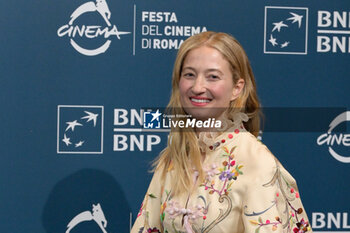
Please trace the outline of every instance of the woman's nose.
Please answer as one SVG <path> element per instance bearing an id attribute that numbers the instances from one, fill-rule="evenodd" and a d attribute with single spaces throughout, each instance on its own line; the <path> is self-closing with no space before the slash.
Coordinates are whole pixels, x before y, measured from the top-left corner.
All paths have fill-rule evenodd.
<path id="1" fill-rule="evenodd" d="M 205 80 L 203 77 L 199 76 L 195 79 L 195 83 L 194 81 L 192 88 L 192 92 L 195 94 L 197 94 L 205 92 L 206 87 Z"/>

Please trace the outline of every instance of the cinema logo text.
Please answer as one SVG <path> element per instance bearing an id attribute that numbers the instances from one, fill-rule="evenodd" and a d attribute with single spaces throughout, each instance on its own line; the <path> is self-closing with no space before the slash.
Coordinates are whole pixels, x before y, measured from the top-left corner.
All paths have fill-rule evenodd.
<path id="1" fill-rule="evenodd" d="M 317 52 L 328 53 L 328 52 L 335 53 L 350 53 L 350 12 L 342 11 L 325 11 L 321 10 L 323 11 L 318 11 L 317 25 L 318 29 L 317 42 Z"/>
<path id="2" fill-rule="evenodd" d="M 98 55 L 107 51 L 110 46 L 111 42 L 111 37 L 114 36 L 121 40 L 121 35 L 130 34 L 130 32 L 122 31 L 118 31 L 117 26 L 111 24 L 110 20 L 111 16 L 111 13 L 107 4 L 106 0 L 96 0 L 96 3 L 92 1 L 87 2 L 81 5 L 72 13 L 70 17 L 70 21 L 66 24 L 62 26 L 57 30 L 57 34 L 59 37 L 63 37 L 67 36 L 70 40 L 70 43 L 75 50 L 84 55 L 89 56 L 93 56 Z M 91 12 L 95 12 L 99 14 L 103 19 L 106 25 L 107 26 L 95 25 L 74 25 L 75 21 L 81 16 L 86 13 L 90 13 Z M 104 38 L 104 43 L 96 48 L 90 49 L 84 48 L 76 42 L 76 38 L 83 38 L 92 39 L 102 37 Z"/>
<path id="3" fill-rule="evenodd" d="M 200 26 L 178 25 L 179 20 L 175 12 L 162 12 L 146 11 L 142 11 L 141 19 L 142 23 L 141 30 L 142 30 L 141 49 L 178 49 L 185 39 L 193 35 L 198 34 L 207 30 L 206 26 Z"/>
<path id="4" fill-rule="evenodd" d="M 331 132 L 339 125 L 348 121 L 350 121 L 350 111 L 347 111 L 340 114 L 330 123 L 328 132 L 321 135 L 317 138 L 317 144 L 321 146 L 322 145 L 327 145 L 329 153 L 337 160 L 343 163 L 350 163 L 350 154 L 346 155 L 342 155 L 334 149 L 332 147 L 338 146 L 349 147 L 350 145 L 350 134 L 336 133 Z"/>

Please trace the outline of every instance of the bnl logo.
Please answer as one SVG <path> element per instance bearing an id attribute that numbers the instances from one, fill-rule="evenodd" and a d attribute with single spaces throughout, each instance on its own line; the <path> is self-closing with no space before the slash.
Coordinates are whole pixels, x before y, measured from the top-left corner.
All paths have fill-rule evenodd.
<path id="1" fill-rule="evenodd" d="M 161 124 L 161 120 L 160 118 L 162 114 L 161 114 L 158 109 L 156 112 L 152 111 L 144 112 L 143 117 L 143 127 L 145 128 L 156 129 L 160 128 Z"/>
<path id="2" fill-rule="evenodd" d="M 265 9 L 264 32 L 264 53 L 269 54 L 298 54 L 303 55 L 307 54 L 308 28 L 308 8 L 296 7 L 288 7 L 266 6 Z"/>
<path id="3" fill-rule="evenodd" d="M 73 154 L 103 154 L 103 116 L 104 110 L 103 106 L 92 106 L 70 105 L 58 105 L 57 114 L 57 153 L 62 154 L 66 153 Z"/>

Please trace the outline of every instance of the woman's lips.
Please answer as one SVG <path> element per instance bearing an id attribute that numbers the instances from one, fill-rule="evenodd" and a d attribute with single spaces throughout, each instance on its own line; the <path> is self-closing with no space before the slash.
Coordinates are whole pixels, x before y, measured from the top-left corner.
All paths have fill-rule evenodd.
<path id="1" fill-rule="evenodd" d="M 211 102 L 211 99 L 203 97 L 192 97 L 188 98 L 190 99 L 192 105 L 197 106 L 204 106 Z"/>

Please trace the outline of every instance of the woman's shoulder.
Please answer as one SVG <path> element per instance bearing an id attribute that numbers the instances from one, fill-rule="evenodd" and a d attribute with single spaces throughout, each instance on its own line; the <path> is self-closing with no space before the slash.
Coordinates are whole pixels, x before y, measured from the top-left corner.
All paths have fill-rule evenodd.
<path id="1" fill-rule="evenodd" d="M 276 168 L 278 164 L 278 161 L 265 144 L 260 141 L 257 137 L 248 132 L 242 132 L 240 136 L 234 144 L 236 147 L 237 159 L 241 160 L 245 164 L 245 168 L 252 173 L 256 173 L 262 175 L 268 173 L 272 173 Z"/>
<path id="2" fill-rule="evenodd" d="M 228 146 L 234 146 L 238 148 L 242 151 L 244 152 L 245 156 L 256 156 L 273 157 L 272 153 L 270 151 L 264 143 L 251 133 L 248 131 L 235 131 L 233 132 L 228 132 L 228 138 L 232 137 L 231 144 L 230 142 Z"/>
<path id="3" fill-rule="evenodd" d="M 266 176 L 268 177 L 275 174 L 276 172 L 280 172 L 288 182 L 292 183 L 296 183 L 295 179 L 292 176 L 283 166 L 278 159 L 270 150 L 266 145 L 249 132 L 244 132 L 241 136 L 237 141 L 237 158 L 244 163 L 247 173 L 253 174 L 256 176 L 262 177 Z"/>

